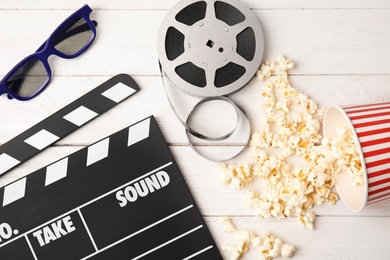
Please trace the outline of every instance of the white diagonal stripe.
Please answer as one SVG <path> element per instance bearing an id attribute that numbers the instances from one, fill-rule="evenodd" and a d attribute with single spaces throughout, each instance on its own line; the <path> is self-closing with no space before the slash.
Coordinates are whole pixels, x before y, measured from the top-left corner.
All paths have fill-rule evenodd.
<path id="1" fill-rule="evenodd" d="M 361 107 L 363 106 L 358 106 L 354 108 L 348 108 L 348 106 L 346 106 L 345 105 L 344 110 L 348 111 L 352 111 L 366 109 L 375 108 L 379 108 L 381 107 L 390 105 L 390 102 L 386 102 L 384 103 L 372 104 L 372 105 Z"/>
<path id="2" fill-rule="evenodd" d="M 379 197 L 383 196 L 382 198 L 380 199 L 383 199 L 385 197 L 388 197 L 386 198 L 390 197 L 390 190 L 386 190 L 381 192 L 380 192 L 373 195 L 369 196 L 369 200 L 378 199 L 378 197 Z M 384 196 L 383 195 L 384 195 L 386 196 Z"/>
<path id="3" fill-rule="evenodd" d="M 196 231 L 204 227 L 202 226 L 204 225 L 200 225 L 196 227 L 174 238 L 154 248 L 153 248 L 146 252 L 134 258 L 131 259 L 134 260 L 140 259 L 149 254 L 174 242 Z"/>
<path id="4" fill-rule="evenodd" d="M 390 112 L 390 108 L 382 108 L 384 109 L 380 109 L 371 111 L 353 112 L 348 112 L 349 116 L 355 117 L 356 116 L 368 115 L 380 113 L 386 112 Z"/>
<path id="5" fill-rule="evenodd" d="M 78 126 L 81 126 L 98 115 L 97 113 L 83 106 L 81 106 L 71 112 L 65 116 L 63 118 L 74 124 Z"/>
<path id="6" fill-rule="evenodd" d="M 368 136 L 364 136 L 359 138 L 361 143 L 368 141 L 376 140 L 385 138 L 389 138 L 390 136 L 390 132 L 384 132 L 386 133 L 381 133 L 373 135 Z"/>
<path id="7" fill-rule="evenodd" d="M 378 181 L 380 181 L 384 179 L 390 178 L 390 171 L 389 173 L 374 177 L 369 177 L 369 182 L 372 183 Z"/>
<path id="8" fill-rule="evenodd" d="M 353 119 L 352 121 L 354 125 L 363 123 L 374 122 L 376 121 L 389 119 L 389 116 L 387 115 L 383 116 L 380 116 L 367 118 L 359 119 Z"/>
<path id="9" fill-rule="evenodd" d="M 102 93 L 102 95 L 112 100 L 117 103 L 118 103 L 129 96 L 135 92 L 136 91 L 132 88 L 120 82 L 114 86 Z"/>
<path id="10" fill-rule="evenodd" d="M 26 183 L 26 177 L 23 178 L 5 187 L 4 189 L 3 206 L 5 206 L 23 197 L 24 197 L 25 193 Z"/>
<path id="11" fill-rule="evenodd" d="M 25 142 L 39 150 L 41 150 L 45 148 L 59 139 L 59 137 L 51 133 L 44 129 L 41 130 L 24 141 Z"/>
<path id="12" fill-rule="evenodd" d="M 390 152 L 386 152 L 388 153 L 379 154 L 374 156 L 366 157 L 365 160 L 366 164 L 373 162 L 379 161 L 382 160 L 389 159 L 390 157 Z"/>
<path id="13" fill-rule="evenodd" d="M 88 147 L 87 156 L 87 161 L 86 166 L 88 166 L 107 157 L 108 156 L 109 142 L 109 137 L 105 139 Z"/>
<path id="14" fill-rule="evenodd" d="M 385 196 L 379 199 L 374 200 L 376 199 L 374 198 L 375 199 L 370 199 L 367 203 L 367 205 L 370 205 L 378 203 L 389 199 L 390 198 L 390 194 L 387 195 L 389 196 Z"/>
<path id="15" fill-rule="evenodd" d="M 360 133 L 370 131 L 382 129 L 390 128 L 390 123 L 386 123 L 382 124 L 378 124 L 370 126 L 362 127 L 357 128 L 355 129 L 357 133 Z"/>
<path id="16" fill-rule="evenodd" d="M 147 119 L 139 123 L 135 125 L 134 125 L 129 128 L 128 142 L 128 146 L 130 146 L 140 141 L 149 137 L 150 123 L 150 118 Z"/>
<path id="17" fill-rule="evenodd" d="M 374 186 L 373 186 L 369 188 L 369 192 L 370 192 L 382 189 L 382 188 L 386 188 L 390 187 L 390 183 L 388 182 L 386 183 L 381 184 Z M 389 192 L 389 190 L 386 190 L 386 192 Z M 384 177 L 383 179 L 385 179 Z"/>
<path id="18" fill-rule="evenodd" d="M 390 142 L 385 142 L 380 144 L 368 146 L 363 147 L 362 146 L 363 152 L 367 152 L 376 151 L 382 149 L 384 149 L 390 147 Z"/>
<path id="19" fill-rule="evenodd" d="M 368 168 L 367 170 L 368 174 L 373 173 L 380 171 L 387 170 L 385 169 L 390 169 L 390 163 L 386 163 L 388 164 L 383 164 L 373 167 Z"/>
<path id="20" fill-rule="evenodd" d="M 184 260 L 188 260 L 193 258 L 207 251 L 208 250 L 212 249 L 214 247 L 211 245 L 207 247 L 201 250 L 200 250 L 197 252 L 183 259 Z"/>
<path id="21" fill-rule="evenodd" d="M 55 163 L 54 163 L 47 167 L 46 171 L 45 186 L 47 186 L 65 177 L 66 177 L 67 173 L 68 161 L 68 157 L 65 158 Z"/>
<path id="22" fill-rule="evenodd" d="M 0 155 L 0 175 L 5 172 L 7 171 L 16 165 L 20 163 L 20 161 L 12 157 L 5 153 L 4 153 Z"/>

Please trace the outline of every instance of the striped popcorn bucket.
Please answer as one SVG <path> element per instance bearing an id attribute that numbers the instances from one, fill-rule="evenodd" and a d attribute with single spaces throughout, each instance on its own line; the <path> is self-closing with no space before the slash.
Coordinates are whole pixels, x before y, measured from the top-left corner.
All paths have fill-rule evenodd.
<path id="1" fill-rule="evenodd" d="M 364 174 L 364 185 L 354 186 L 349 174 L 338 174 L 334 176 L 336 181 L 336 189 L 344 203 L 353 211 L 360 211 L 367 205 L 373 204 L 390 198 L 390 102 L 352 106 L 332 106 L 327 109 L 325 113 L 323 128 L 324 136 L 330 138 L 336 136 L 336 128 L 340 126 L 351 128 L 362 159 L 362 163 Z"/>

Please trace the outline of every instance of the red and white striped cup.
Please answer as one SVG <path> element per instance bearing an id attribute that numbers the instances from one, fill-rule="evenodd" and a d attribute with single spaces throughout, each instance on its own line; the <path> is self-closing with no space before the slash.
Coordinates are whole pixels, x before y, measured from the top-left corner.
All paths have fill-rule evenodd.
<path id="1" fill-rule="evenodd" d="M 364 185 L 353 186 L 351 177 L 346 174 L 338 174 L 334 176 L 336 183 L 336 188 L 340 197 L 349 208 L 354 211 L 360 211 L 367 205 L 376 203 L 390 198 L 390 102 L 352 106 L 331 106 L 326 110 L 323 125 L 324 137 L 330 138 L 337 136 L 336 128 L 340 126 L 351 128 L 362 159 L 362 163 L 364 174 Z"/>

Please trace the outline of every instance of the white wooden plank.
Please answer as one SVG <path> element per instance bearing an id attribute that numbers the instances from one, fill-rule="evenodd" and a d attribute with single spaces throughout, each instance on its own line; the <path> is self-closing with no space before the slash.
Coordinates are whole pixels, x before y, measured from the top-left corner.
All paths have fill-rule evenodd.
<path id="1" fill-rule="evenodd" d="M 273 0 L 241 0 L 251 8 L 260 9 L 309 9 L 307 8 L 316 9 L 343 8 L 349 9 L 350 8 L 389 8 L 390 4 L 386 1 L 382 0 L 376 0 L 372 1 L 360 0 L 356 1 L 352 0 L 343 1 L 331 0 L 327 1 L 315 0 L 299 0 L 295 1 Z M 162 1 L 154 0 L 145 1 L 139 0 L 126 1 L 116 0 L 109 1 L 99 0 L 90 0 L 87 4 L 96 9 L 128 9 L 132 10 L 137 9 L 168 9 L 180 1 L 177 0 L 166 0 Z M 71 0 L 64 2 L 53 2 L 49 4 L 43 0 L 35 1 L 33 2 L 24 0 L 15 2 L 3 1 L 1 3 L 1 9 L 72 9 L 70 10 L 77 9 L 84 3 L 77 0 Z"/>
<path id="2" fill-rule="evenodd" d="M 390 41 L 390 9 L 369 9 L 337 10 L 260 10 L 255 12 L 264 30 L 266 47 L 265 59 L 272 59 L 280 54 L 288 55 L 299 64 L 294 74 L 314 74 L 318 75 L 329 74 L 390 74 L 390 55 L 388 48 Z M 50 59 L 54 75 L 111 75 L 116 73 L 120 70 L 125 70 L 134 75 L 158 75 L 157 55 L 156 44 L 159 26 L 167 10 L 144 10 L 132 11 L 130 16 L 126 10 L 94 11 L 92 17 L 99 21 L 98 31 L 99 35 L 93 46 L 79 58 L 70 61 L 57 58 Z M 50 34 L 61 21 L 70 14 L 68 10 L 40 10 L 36 11 L 28 10 L 1 10 L 0 15 L 0 31 L 8 37 L 0 37 L 0 54 L 2 61 L 0 68 L 0 75 L 4 75 L 13 65 L 36 49 Z M 21 34 L 29 41 L 21 40 Z"/>
<path id="3" fill-rule="evenodd" d="M 92 121 L 64 140 L 60 140 L 58 144 L 67 145 L 77 144 L 82 145 L 87 145 L 125 127 L 130 124 L 150 115 L 155 115 L 169 143 L 176 145 L 188 144 L 183 127 L 173 113 L 166 97 L 161 78 L 157 76 L 153 77 L 135 77 L 135 79 L 140 87 L 141 91 L 108 112 Z M 0 120 L 4 127 L 0 127 L 0 144 L 5 142 L 66 105 L 100 84 L 107 80 L 111 76 L 102 76 L 100 77 L 55 77 L 52 83 L 43 93 L 33 100 L 28 102 L 21 102 L 13 100 L 8 100 L 4 95 L 0 100 L 0 111 L 7 111 L 0 114 Z M 324 107 L 334 104 L 340 105 L 377 102 L 390 99 L 390 76 L 381 75 L 363 76 L 295 76 L 290 78 L 293 86 L 308 94 L 319 103 L 320 107 Z M 245 109 L 254 131 L 259 128 L 263 117 L 260 111 L 260 105 L 262 101 L 260 95 L 264 82 L 254 79 L 240 91 L 230 97 Z M 189 100 L 198 101 L 195 99 L 189 98 Z"/>
<path id="4" fill-rule="evenodd" d="M 390 221 L 389 217 L 372 217 L 368 218 L 348 217 L 320 217 L 316 220 L 317 224 L 316 228 L 312 231 L 299 227 L 293 220 L 285 221 L 281 221 L 259 220 L 255 218 L 247 218 L 237 217 L 232 220 L 238 229 L 246 229 L 255 231 L 259 235 L 268 230 L 275 235 L 279 236 L 286 243 L 292 244 L 296 246 L 297 250 L 292 259 L 297 260 L 306 259 L 318 259 L 322 260 L 335 259 L 355 259 L 359 260 L 374 259 L 388 259 L 390 255 L 390 250 L 388 246 L 390 235 L 387 231 L 390 227 Z M 236 244 L 238 241 L 234 233 L 225 233 L 218 222 L 218 218 L 206 218 L 207 223 L 220 250 L 224 244 Z M 256 249 L 252 249 L 240 259 L 244 260 L 253 259 L 261 259 Z M 222 251 L 224 259 L 228 259 L 229 255 Z"/>

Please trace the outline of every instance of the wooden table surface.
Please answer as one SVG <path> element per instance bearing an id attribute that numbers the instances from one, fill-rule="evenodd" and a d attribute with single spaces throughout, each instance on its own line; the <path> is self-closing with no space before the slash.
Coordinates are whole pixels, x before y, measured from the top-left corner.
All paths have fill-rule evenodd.
<path id="1" fill-rule="evenodd" d="M 184 130 L 170 108 L 163 87 L 157 60 L 157 35 L 160 22 L 177 0 L 119 1 L 90 0 L 88 3 L 94 11 L 91 16 L 99 22 L 96 42 L 85 54 L 71 61 L 53 57 L 49 59 L 54 75 L 50 85 L 39 97 L 27 102 L 8 100 L 4 94 L 0 101 L 0 143 L 4 143 L 116 74 L 126 73 L 132 76 L 140 86 L 141 91 L 113 109 L 0 178 L 0 187 L 5 185 L 75 151 L 150 115 L 155 116 L 162 131 L 219 248 L 224 244 L 237 242 L 235 236 L 224 232 L 218 222 L 219 216 L 230 216 L 237 227 L 253 230 L 260 234 L 268 230 L 297 247 L 294 259 L 390 259 L 390 201 L 366 207 L 362 212 L 353 213 L 340 201 L 335 205 L 324 205 L 313 208 L 318 217 L 313 231 L 300 227 L 295 218 L 278 220 L 258 218 L 245 204 L 245 191 L 238 191 L 218 183 L 219 170 L 216 163 L 207 160 L 194 153 L 188 144 Z M 257 16 L 264 31 L 265 43 L 264 59 L 275 59 L 280 54 L 284 54 L 298 65 L 289 75 L 293 86 L 308 94 L 322 106 L 376 102 L 390 99 L 390 2 L 383 0 L 330 0 L 326 1 L 314 0 L 243 0 Z M 4 76 L 15 64 L 38 48 L 57 26 L 75 10 L 81 7 L 85 2 L 76 0 L 60 1 L 0 1 L 0 76 Z M 245 88 L 233 95 L 232 99 L 246 110 L 254 132 L 258 128 L 261 118 L 259 110 L 261 101 L 260 92 L 263 83 L 254 78 Z M 234 162 L 252 161 L 247 148 Z M 258 259 L 259 253 L 253 249 L 241 259 Z M 227 144 L 223 149 L 234 149 Z M 228 259 L 228 255 L 223 252 L 224 258 Z"/>

